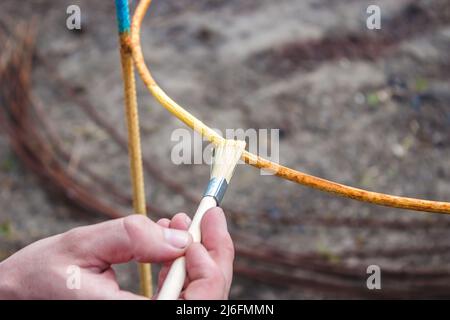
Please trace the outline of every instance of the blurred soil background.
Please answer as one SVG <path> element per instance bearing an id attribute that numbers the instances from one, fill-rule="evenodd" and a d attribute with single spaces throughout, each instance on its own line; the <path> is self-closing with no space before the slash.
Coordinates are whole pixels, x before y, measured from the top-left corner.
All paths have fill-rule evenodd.
<path id="1" fill-rule="evenodd" d="M 280 163 L 343 184 L 391 194 L 450 202 L 450 2 L 445 0 L 416 1 L 412 0 L 278 0 L 199 0 L 193 1 L 155 0 L 142 27 L 142 44 L 146 59 L 156 79 L 171 97 L 214 128 L 280 129 Z M 261 176 L 257 169 L 240 165 L 223 206 L 230 208 L 229 221 L 237 247 L 236 275 L 230 297 L 240 299 L 284 299 L 450 297 L 450 217 L 385 208 L 340 198 L 268 176 Z M 2 0 L 0 6 L 0 55 L 6 55 L 7 36 L 21 23 L 34 19 L 36 36 L 30 80 L 30 101 L 24 100 L 19 118 L 28 117 L 27 108 L 37 108 L 65 156 L 57 156 L 58 168 L 85 187 L 86 193 L 122 214 L 128 214 L 130 189 L 127 152 L 119 143 L 126 135 L 114 1 L 36 0 L 30 1 Z M 55 178 L 32 166 L 40 152 L 19 154 L 16 136 L 6 125 L 12 104 L 5 96 L 20 88 L 4 74 L 0 79 L 0 113 L 4 114 L 0 127 L 0 260 L 36 240 L 79 226 L 106 220 L 114 215 L 78 202 L 80 190 L 54 183 Z M 171 141 L 172 131 L 184 126 L 158 105 L 138 79 L 143 149 L 147 164 L 146 189 L 153 219 L 178 212 L 194 213 L 196 201 L 189 196 L 199 197 L 210 174 L 206 165 L 174 165 L 169 158 L 176 142 Z M 139 286 L 135 264 L 117 266 L 119 280 L 124 288 L 136 291 Z M 374 292 L 366 289 L 366 267 L 372 264 L 380 265 L 382 272 L 382 290 Z M 65 26 L 67 6 L 78 4 L 82 11 L 82 31 L 69 31 Z M 380 5 L 382 12 L 382 30 L 373 31 L 366 29 L 367 7 L 371 4 Z"/>

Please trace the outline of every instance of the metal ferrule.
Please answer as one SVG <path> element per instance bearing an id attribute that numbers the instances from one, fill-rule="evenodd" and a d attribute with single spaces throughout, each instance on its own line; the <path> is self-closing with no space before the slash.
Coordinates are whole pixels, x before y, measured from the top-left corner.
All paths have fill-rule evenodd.
<path id="1" fill-rule="evenodd" d="M 225 194 L 226 190 L 228 186 L 226 179 L 222 178 L 214 178 L 210 180 L 208 185 L 204 193 L 204 197 L 208 196 L 213 197 L 216 201 L 218 206 L 220 204 Z"/>

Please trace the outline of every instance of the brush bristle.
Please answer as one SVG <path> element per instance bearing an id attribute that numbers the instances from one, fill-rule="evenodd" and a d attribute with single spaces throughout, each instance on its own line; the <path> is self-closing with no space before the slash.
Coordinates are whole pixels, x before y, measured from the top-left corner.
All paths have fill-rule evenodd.
<path id="1" fill-rule="evenodd" d="M 233 175 L 235 168 L 245 149 L 246 145 L 245 141 L 233 140 L 225 140 L 224 142 L 219 144 L 215 149 L 212 169 L 211 178 L 225 178 L 228 184 L 229 183 Z"/>

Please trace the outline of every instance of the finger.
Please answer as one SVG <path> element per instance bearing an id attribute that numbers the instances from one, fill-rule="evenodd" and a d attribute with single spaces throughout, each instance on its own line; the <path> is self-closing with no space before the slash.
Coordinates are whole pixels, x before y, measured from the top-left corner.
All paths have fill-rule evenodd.
<path id="1" fill-rule="evenodd" d="M 163 284 L 171 266 L 173 262 L 172 260 L 171 262 L 165 263 L 163 264 L 159 273 L 158 280 L 158 288 L 160 288 Z"/>
<path id="2" fill-rule="evenodd" d="M 167 222 L 167 227 L 180 230 L 187 230 L 191 222 L 191 219 L 184 213 L 178 213 L 170 220 L 166 219 L 161 219 L 158 223 L 162 220 L 165 226 Z M 162 267 L 159 274 L 158 281 L 158 287 L 160 287 L 164 281 L 171 266 L 173 262 L 171 261 L 172 262 L 164 263 Z"/>
<path id="3" fill-rule="evenodd" d="M 102 268 L 114 264 L 127 262 L 133 260 L 140 262 L 163 262 L 173 260 L 182 255 L 192 241 L 191 236 L 185 231 L 171 229 L 162 227 L 143 216 L 137 215 L 132 215 L 125 218 L 110 221 L 91 226 L 78 228 L 72 230 L 62 235 L 63 250 L 72 254 L 79 260 L 82 265 Z"/>
<path id="4" fill-rule="evenodd" d="M 213 208 L 207 212 L 202 220 L 201 228 L 202 232 L 202 242 L 214 261 L 217 263 L 224 274 L 227 284 L 227 291 L 230 288 L 233 276 L 233 263 L 235 254 L 234 247 L 231 237 L 228 231 L 225 215 L 221 208 Z"/>
<path id="5" fill-rule="evenodd" d="M 169 226 L 171 228 L 181 230 L 187 230 L 189 227 L 191 223 L 191 220 L 187 214 L 183 213 L 177 213 L 172 219 Z"/>
<path id="6" fill-rule="evenodd" d="M 172 219 L 169 224 L 169 227 L 175 229 L 182 230 L 186 230 L 188 229 L 191 222 L 191 220 L 187 214 L 183 213 L 177 213 Z M 158 287 L 161 287 L 169 271 L 170 267 L 172 264 L 172 262 L 163 265 L 159 274 L 158 281 Z"/>
<path id="7" fill-rule="evenodd" d="M 170 220 L 166 218 L 161 218 L 163 219 L 158 220 L 157 224 L 161 226 L 161 227 L 168 228 L 170 225 Z"/>
<path id="8" fill-rule="evenodd" d="M 227 287 L 225 278 L 223 273 L 218 266 L 213 260 L 204 246 L 199 243 L 193 243 L 186 252 L 186 267 L 190 282 L 184 293 L 184 298 L 188 300 L 217 299 L 224 299 L 227 294 L 226 286 Z"/>
<path id="9" fill-rule="evenodd" d="M 110 268 L 102 272 L 102 274 L 101 274 L 104 279 L 111 281 L 115 283 L 117 283 L 117 282 L 116 274 L 113 268 Z"/>
<path id="10" fill-rule="evenodd" d="M 112 297 L 113 300 L 149 300 L 148 298 L 143 296 L 134 294 L 130 292 L 120 290 L 117 294 Z"/>
<path id="11" fill-rule="evenodd" d="M 160 271 L 158 278 L 158 289 L 159 289 L 163 286 L 164 282 L 166 279 L 173 262 L 168 263 L 164 264 Z M 188 276 L 186 276 L 185 281 L 183 285 L 183 289 L 184 288 L 189 284 L 190 280 Z"/>

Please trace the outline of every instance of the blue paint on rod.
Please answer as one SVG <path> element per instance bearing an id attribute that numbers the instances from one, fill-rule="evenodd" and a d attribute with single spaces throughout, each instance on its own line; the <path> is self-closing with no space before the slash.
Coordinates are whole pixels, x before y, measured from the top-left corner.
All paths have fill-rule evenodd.
<path id="1" fill-rule="evenodd" d="M 115 0 L 116 5 L 117 17 L 119 32 L 120 33 L 125 33 L 130 31 L 131 25 L 130 16 L 129 5 L 128 0 Z"/>

